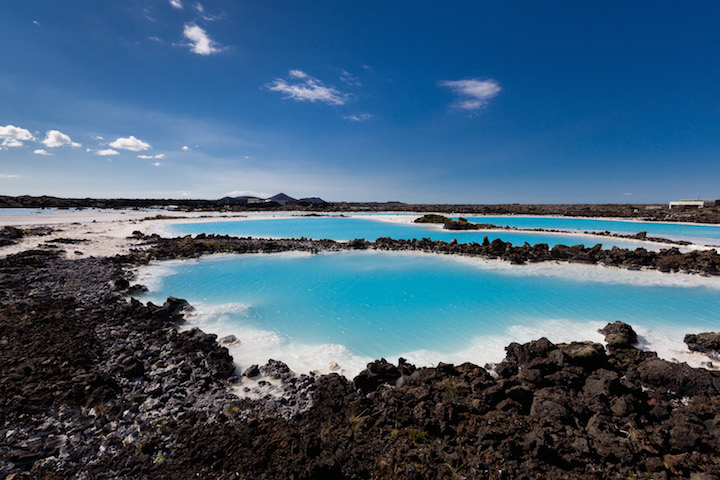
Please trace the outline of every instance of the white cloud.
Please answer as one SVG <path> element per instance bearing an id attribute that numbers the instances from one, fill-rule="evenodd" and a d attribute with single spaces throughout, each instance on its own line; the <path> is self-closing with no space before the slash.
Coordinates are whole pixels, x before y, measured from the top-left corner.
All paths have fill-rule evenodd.
<path id="1" fill-rule="evenodd" d="M 43 149 L 37 149 L 32 152 L 35 154 L 45 156 L 52 156 L 52 154 Z"/>
<path id="2" fill-rule="evenodd" d="M 101 136 L 93 136 L 92 138 L 95 140 L 100 141 L 105 139 Z"/>
<path id="3" fill-rule="evenodd" d="M 207 35 L 206 31 L 197 25 L 193 24 L 185 24 L 183 34 L 190 42 L 190 47 L 191 51 L 200 55 L 209 55 L 220 52 L 220 50 L 215 42 Z"/>
<path id="4" fill-rule="evenodd" d="M 149 144 L 143 141 L 138 139 L 131 135 L 126 138 L 118 138 L 113 142 L 109 144 L 110 147 L 118 149 L 122 149 L 136 152 L 141 151 L 147 150 L 152 148 Z"/>
<path id="5" fill-rule="evenodd" d="M 465 79 L 467 80 L 447 81 L 440 82 L 440 86 L 447 87 L 451 89 L 459 98 L 454 102 L 453 107 L 464 110 L 478 110 L 485 106 L 489 100 L 497 95 L 502 89 L 495 80 Z"/>
<path id="6" fill-rule="evenodd" d="M 301 70 L 293 69 L 289 71 L 289 75 L 294 78 L 303 79 L 307 78 L 310 76 Z"/>
<path id="7" fill-rule="evenodd" d="M 161 163 L 159 162 L 155 162 L 154 161 L 153 166 L 157 167 L 161 166 Z"/>
<path id="8" fill-rule="evenodd" d="M 7 174 L 0 174 L 0 179 L 6 179 L 15 178 L 19 178 L 20 176 L 21 175 Z"/>
<path id="9" fill-rule="evenodd" d="M 13 148 L 21 147 L 24 145 L 22 141 L 15 139 L 4 139 L 0 147 Z"/>
<path id="10" fill-rule="evenodd" d="M 119 155 L 119 152 L 116 151 L 111 149 L 106 149 L 102 150 L 98 150 L 95 155 L 104 156 L 110 156 Z"/>
<path id="11" fill-rule="evenodd" d="M 143 159 L 163 159 L 165 158 L 165 154 L 157 154 L 155 155 L 139 155 L 136 157 Z"/>
<path id="12" fill-rule="evenodd" d="M 283 79 L 276 79 L 272 82 L 266 85 L 269 90 L 283 93 L 285 97 L 299 101 L 322 102 L 333 105 L 344 105 L 348 100 L 348 95 L 340 92 L 334 87 L 325 85 L 319 80 L 311 76 L 300 70 L 289 70 L 289 76 L 297 81 L 292 80 L 289 82 Z"/>
<path id="13" fill-rule="evenodd" d="M 372 114 L 358 114 L 356 115 L 348 115 L 343 117 L 344 119 L 356 122 L 361 122 L 366 121 L 374 117 L 373 116 Z"/>
<path id="14" fill-rule="evenodd" d="M 263 192 L 258 192 L 242 190 L 235 190 L 230 192 L 225 195 L 229 197 L 252 196 L 262 198 L 267 198 L 271 196 Z"/>
<path id="15" fill-rule="evenodd" d="M 72 142 L 71 138 L 67 135 L 59 131 L 55 130 L 51 130 L 46 133 L 46 138 L 42 142 L 46 147 L 51 148 L 55 148 L 67 145 L 76 148 L 81 146 L 81 144 L 76 142 Z"/>
<path id="16" fill-rule="evenodd" d="M 22 147 L 24 141 L 34 141 L 35 137 L 28 130 L 11 125 L 7 125 L 5 126 L 0 126 L 0 139 L 3 140 L 0 146 L 5 148 L 12 147 Z"/>
<path id="17" fill-rule="evenodd" d="M 192 149 L 186 145 L 181 148 L 182 151 L 189 151 Z"/>
<path id="18" fill-rule="evenodd" d="M 173 7 L 177 9 L 183 9 L 183 5 L 181 1 L 182 0 L 169 0 L 169 2 L 171 5 Z"/>

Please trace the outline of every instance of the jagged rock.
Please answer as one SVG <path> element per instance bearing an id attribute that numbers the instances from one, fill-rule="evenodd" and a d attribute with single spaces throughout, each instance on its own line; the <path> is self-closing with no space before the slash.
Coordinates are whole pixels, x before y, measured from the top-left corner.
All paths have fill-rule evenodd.
<path id="1" fill-rule="evenodd" d="M 242 376 L 250 378 L 252 378 L 256 377 L 260 375 L 260 370 L 258 365 L 257 364 L 253 364 L 245 370 L 242 374 Z"/>
<path id="2" fill-rule="evenodd" d="M 141 377 L 145 372 L 145 368 L 142 362 L 135 358 L 131 358 L 123 364 L 123 376 L 130 378 Z"/>
<path id="3" fill-rule="evenodd" d="M 521 365 L 529 362 L 536 358 L 546 357 L 550 351 L 557 349 L 557 347 L 545 337 L 538 340 L 529 342 L 525 344 L 512 343 L 505 348 L 506 354 L 506 362 L 513 362 Z"/>
<path id="4" fill-rule="evenodd" d="M 562 351 L 569 359 L 571 363 L 593 370 L 602 367 L 607 361 L 607 357 L 604 348 L 601 344 L 590 342 L 573 342 L 562 349 Z"/>
<path id="5" fill-rule="evenodd" d="M 380 386 L 384 384 L 389 384 L 394 385 L 401 376 L 399 368 L 383 359 L 367 364 L 367 368 L 360 373 L 353 381 L 354 387 L 360 391 L 366 393 L 376 390 Z"/>
<path id="6" fill-rule="evenodd" d="M 690 350 L 706 354 L 711 358 L 716 360 L 720 360 L 720 332 L 704 332 L 706 333 L 692 334 L 688 334 L 684 337 L 684 341 Z"/>
<path id="7" fill-rule="evenodd" d="M 638 338 L 631 326 L 617 320 L 616 322 L 607 324 L 604 328 L 598 331 L 605 336 L 605 340 L 609 348 L 630 348 L 637 344 Z"/>
<path id="8" fill-rule="evenodd" d="M 259 368 L 260 373 L 265 376 L 276 379 L 286 379 L 293 376 L 294 374 L 290 369 L 284 362 L 276 360 L 270 359 L 267 363 Z"/>
<path id="9" fill-rule="evenodd" d="M 162 308 L 168 311 L 172 315 L 178 315 L 186 311 L 192 311 L 193 307 L 186 300 L 173 297 L 168 297 Z"/>
<path id="10" fill-rule="evenodd" d="M 132 285 L 127 289 L 126 293 L 131 296 L 143 294 L 148 292 L 148 288 L 144 285 L 138 284 L 134 284 L 136 285 Z"/>
<path id="11" fill-rule="evenodd" d="M 217 340 L 221 344 L 228 345 L 232 345 L 237 344 L 240 342 L 235 335 L 228 335 Z"/>

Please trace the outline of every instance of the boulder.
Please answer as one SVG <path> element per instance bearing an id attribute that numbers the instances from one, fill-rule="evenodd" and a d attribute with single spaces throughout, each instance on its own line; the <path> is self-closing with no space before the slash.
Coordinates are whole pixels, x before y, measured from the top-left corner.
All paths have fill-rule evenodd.
<path id="1" fill-rule="evenodd" d="M 607 324 L 604 328 L 599 330 L 605 337 L 607 344 L 610 349 L 621 348 L 631 348 L 637 343 L 638 339 L 637 335 L 634 331 L 631 326 L 617 320 L 616 322 Z"/>
<path id="2" fill-rule="evenodd" d="M 720 332 L 704 332 L 706 333 L 693 334 L 689 334 L 684 337 L 684 341 L 688 346 L 688 348 L 692 351 L 703 353 L 716 360 L 720 360 Z"/>
<path id="3" fill-rule="evenodd" d="M 145 368 L 143 364 L 140 360 L 133 358 L 129 358 L 123 365 L 123 376 L 127 378 L 135 378 L 143 376 L 145 372 Z"/>
<path id="4" fill-rule="evenodd" d="M 367 368 L 358 374 L 353 380 L 353 384 L 355 388 L 363 393 L 368 393 L 373 391 L 383 384 L 388 384 L 395 385 L 397 381 L 401 376 L 400 369 L 383 358 L 367 364 Z"/>

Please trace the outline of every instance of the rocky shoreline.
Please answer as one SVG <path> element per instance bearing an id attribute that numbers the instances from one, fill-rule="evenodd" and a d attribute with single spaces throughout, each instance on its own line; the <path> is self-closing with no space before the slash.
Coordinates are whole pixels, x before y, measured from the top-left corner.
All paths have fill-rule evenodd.
<path id="1" fill-rule="evenodd" d="M 603 249 L 598 245 L 591 247 L 557 245 L 551 248 L 546 244 L 516 246 L 497 238 L 491 242 L 485 237 L 482 243 L 466 243 L 435 241 L 428 239 L 399 240 L 390 238 L 378 238 L 374 242 L 361 239 L 344 242 L 331 240 L 291 239 L 262 239 L 200 234 L 195 236 L 164 238 L 157 235 L 146 236 L 137 230 L 134 239 L 145 241 L 147 248 L 133 250 L 127 255 L 117 257 L 117 261 L 140 264 L 155 260 L 194 258 L 207 254 L 222 253 L 274 253 L 288 251 L 303 251 L 313 253 L 324 251 L 359 250 L 375 249 L 381 251 L 411 251 L 469 256 L 487 259 L 496 259 L 516 264 L 547 262 L 561 262 L 593 264 L 630 269 L 645 269 L 716 276 L 720 274 L 720 256 L 715 249 L 682 253 L 675 247 L 654 252 L 641 248 L 633 250 L 619 248 Z"/>
<path id="2" fill-rule="evenodd" d="M 361 212 L 391 212 L 418 213 L 435 212 L 454 215 L 529 215 L 618 218 L 657 221 L 720 224 L 720 206 L 695 209 L 682 207 L 669 209 L 667 204 L 449 204 L 410 204 L 399 202 L 327 202 L 303 201 L 290 203 L 284 206 L 274 202 L 245 204 L 227 203 L 225 199 L 214 200 L 202 199 L 108 199 L 86 198 L 61 198 L 49 196 L 22 196 L 16 197 L 0 195 L 0 208 L 88 208 L 111 209 L 138 208 L 174 208 L 186 211 L 234 211 L 238 212 L 275 210 L 280 211 L 334 212 L 342 213 Z"/>
<path id="3" fill-rule="evenodd" d="M 427 214 L 413 221 L 419 223 L 442 224 L 444 230 L 457 230 L 461 231 L 470 230 L 486 230 L 490 229 L 501 230 L 525 232 L 558 233 L 567 233 L 572 231 L 566 230 L 539 228 L 525 228 L 487 224 L 473 223 L 462 217 L 457 220 L 435 214 Z M 642 231 L 635 234 L 623 234 L 613 233 L 609 231 L 582 231 L 583 234 L 595 236 L 639 240 L 657 243 L 661 243 L 670 244 L 676 246 L 682 246 L 691 245 L 691 242 L 682 240 L 674 240 L 662 237 L 656 237 L 648 236 L 646 231 Z"/>
<path id="4" fill-rule="evenodd" d="M 628 325 L 612 324 L 604 329 L 609 349 L 589 342 L 554 345 L 545 339 L 507 346 L 507 358 L 489 370 L 470 364 L 417 368 L 400 359 L 397 365 L 379 359 L 352 381 L 334 374 L 321 376 L 294 375 L 278 360 L 239 377 L 227 350 L 212 336 L 195 329 L 179 332 L 187 302 L 170 298 L 162 307 L 126 299 L 133 266 L 158 258 L 188 258 L 219 251 L 268 252 L 290 250 L 319 251 L 346 248 L 410 249 L 466 254 L 484 250 L 508 260 L 508 244 L 464 245 L 425 241 L 405 242 L 381 238 L 374 243 L 357 240 L 344 246 L 332 241 L 289 240 L 277 241 L 201 236 L 178 239 L 147 238 L 149 250 L 106 259 L 65 259 L 53 250 L 32 250 L 0 259 L 0 478 L 348 478 L 501 478 L 637 478 L 706 480 L 720 478 L 720 374 L 659 359 L 654 353 L 634 349 L 636 338 Z M 263 384 L 273 384 L 283 395 L 268 394 Z"/>

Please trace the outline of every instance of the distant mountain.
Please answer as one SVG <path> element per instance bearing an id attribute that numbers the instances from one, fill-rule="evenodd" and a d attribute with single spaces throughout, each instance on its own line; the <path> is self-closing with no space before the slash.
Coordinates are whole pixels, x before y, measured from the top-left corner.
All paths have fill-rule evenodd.
<path id="1" fill-rule="evenodd" d="M 297 199 L 295 199 L 283 193 L 280 193 L 268 199 L 269 200 L 274 201 L 282 205 L 284 205 L 289 202 L 297 202 Z"/>
<path id="2" fill-rule="evenodd" d="M 216 201 L 215 203 L 219 205 L 245 205 L 252 204 L 259 207 L 266 208 L 270 208 L 276 206 L 283 206 L 289 204 L 300 204 L 327 203 L 319 197 L 312 197 L 302 198 L 298 200 L 283 193 L 278 194 L 266 199 L 254 196 L 245 196 L 231 197 L 227 196 Z"/>

